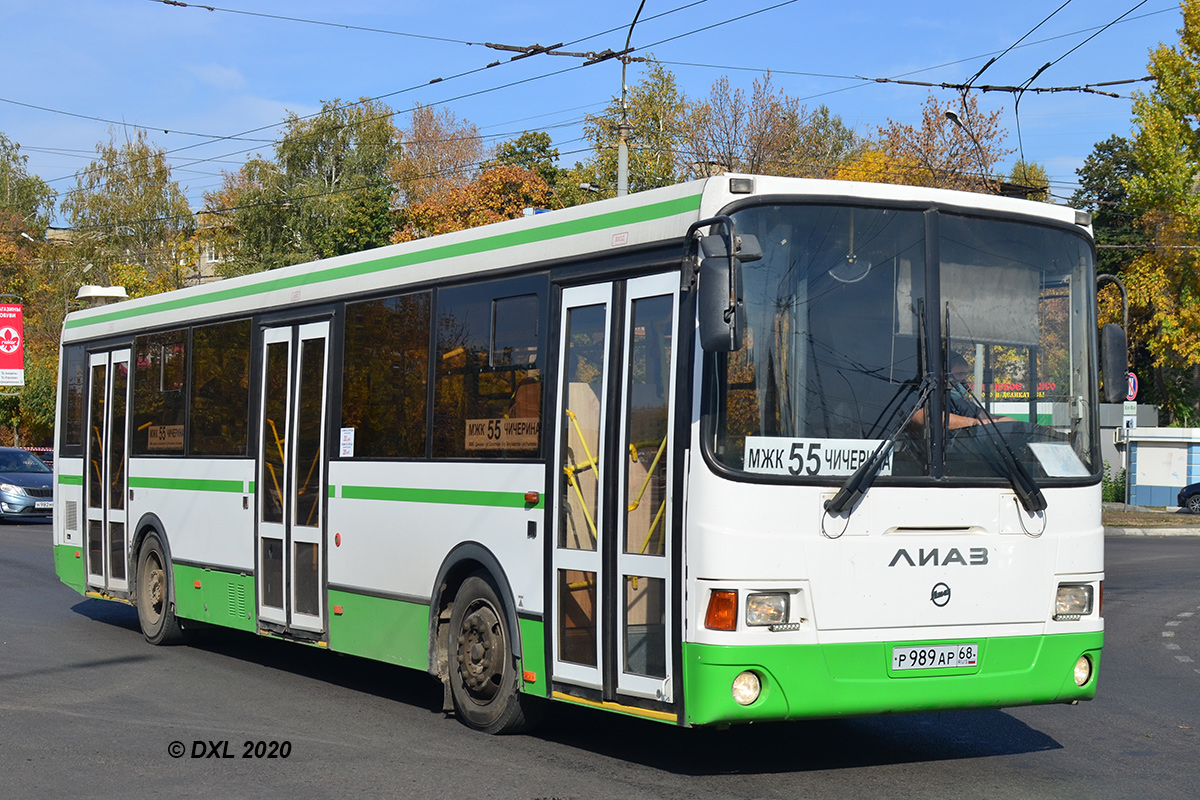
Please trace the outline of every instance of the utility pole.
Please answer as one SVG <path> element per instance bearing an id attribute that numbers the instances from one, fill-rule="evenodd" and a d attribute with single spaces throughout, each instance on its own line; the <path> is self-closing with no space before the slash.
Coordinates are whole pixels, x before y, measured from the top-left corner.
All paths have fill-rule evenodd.
<path id="1" fill-rule="evenodd" d="M 626 71 L 628 60 L 623 57 L 622 61 L 621 86 L 621 121 L 618 127 L 618 154 L 617 197 L 628 195 L 628 152 L 627 139 L 632 131 L 628 123 L 626 96 Z M 623 52 L 628 53 L 634 28 L 646 1 L 642 0 L 630 26 Z"/>

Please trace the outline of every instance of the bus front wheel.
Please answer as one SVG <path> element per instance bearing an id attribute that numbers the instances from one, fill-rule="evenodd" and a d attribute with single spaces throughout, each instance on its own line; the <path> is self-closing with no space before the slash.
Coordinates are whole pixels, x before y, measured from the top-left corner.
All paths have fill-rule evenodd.
<path id="1" fill-rule="evenodd" d="M 154 645 L 164 645 L 180 643 L 184 638 L 184 633 L 174 612 L 164 547 L 158 535 L 153 533 L 146 535 L 139 551 L 136 580 L 136 605 L 140 627 L 147 641 Z"/>
<path id="2" fill-rule="evenodd" d="M 457 592 L 450 619 L 449 664 L 451 691 L 456 712 L 460 719 L 472 728 L 493 734 L 516 732 L 530 727 L 535 722 L 531 707 L 536 700 L 520 693 L 520 678 L 512 648 L 512 636 L 504 609 L 497 592 L 485 573 L 476 573 L 465 580 Z"/>

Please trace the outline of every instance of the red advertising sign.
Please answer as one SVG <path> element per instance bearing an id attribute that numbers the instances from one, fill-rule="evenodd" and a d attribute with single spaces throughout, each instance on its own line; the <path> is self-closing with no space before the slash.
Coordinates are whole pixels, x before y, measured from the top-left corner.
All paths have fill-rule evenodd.
<path id="1" fill-rule="evenodd" d="M 23 306 L 16 304 L 0 304 L 0 386 L 24 386 L 24 350 L 23 327 Z"/>

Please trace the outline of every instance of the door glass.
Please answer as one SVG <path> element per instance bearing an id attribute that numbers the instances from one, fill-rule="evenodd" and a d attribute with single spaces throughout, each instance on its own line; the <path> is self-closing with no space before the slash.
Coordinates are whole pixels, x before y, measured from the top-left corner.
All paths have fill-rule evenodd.
<path id="1" fill-rule="evenodd" d="M 298 405 L 295 495 L 295 526 L 316 527 L 320 522 L 322 466 L 322 418 L 325 339 L 306 339 L 301 346 L 300 382 Z"/>
<path id="2" fill-rule="evenodd" d="M 103 575 L 103 556 L 104 552 L 103 523 L 102 519 L 89 519 L 87 528 L 88 534 L 88 572 L 92 575 Z"/>
<path id="3" fill-rule="evenodd" d="M 624 602 L 625 647 L 623 668 L 625 672 L 661 678 L 666 678 L 666 666 L 665 662 L 666 646 L 665 635 L 666 623 L 665 580 L 657 578 L 626 576 Z"/>
<path id="4" fill-rule="evenodd" d="M 592 666 L 597 666 L 596 625 L 596 572 L 573 570 L 559 570 L 559 589 L 558 593 L 560 605 L 558 638 L 559 644 L 559 660 Z"/>
<path id="5" fill-rule="evenodd" d="M 317 543 L 296 542 L 295 547 L 294 571 L 295 575 L 295 612 L 314 616 L 320 613 L 319 596 L 319 574 L 318 547 Z"/>
<path id="6" fill-rule="evenodd" d="M 262 551 L 261 558 L 263 581 L 263 605 L 275 608 L 283 608 L 283 545 L 281 540 L 277 539 L 264 537 L 261 542 Z"/>
<path id="7" fill-rule="evenodd" d="M 597 550 L 597 502 L 599 494 L 599 454 L 604 370 L 606 306 L 599 304 L 569 309 L 567 317 L 564 398 L 565 412 L 563 446 L 560 464 L 565 476 L 565 494 L 562 504 L 558 546 L 565 549 Z"/>
<path id="8" fill-rule="evenodd" d="M 109 522 L 110 546 L 110 570 L 112 579 L 123 580 L 126 576 L 125 531 L 125 524 L 121 522 Z"/>
<path id="9" fill-rule="evenodd" d="M 91 397 L 89 443 L 89 468 L 88 503 L 90 508 L 103 508 L 103 500 L 105 496 L 103 476 L 104 456 L 104 419 L 106 380 L 106 365 L 100 364 L 92 366 L 91 385 Z"/>
<path id="10" fill-rule="evenodd" d="M 285 480 L 287 400 L 288 370 L 288 354 L 289 346 L 286 341 L 267 344 L 266 364 L 262 452 L 263 470 L 261 481 L 263 495 L 262 508 L 262 522 L 283 523 L 283 485 Z"/>
<path id="11" fill-rule="evenodd" d="M 112 399 L 108 462 L 109 508 L 116 510 L 124 508 L 124 487 L 125 439 L 128 373 L 128 362 L 117 362 L 113 364 L 112 385 Z"/>
<path id="12" fill-rule="evenodd" d="M 670 295 L 633 300 L 627 381 L 628 427 L 626 434 L 626 462 L 627 486 L 626 533 L 623 544 L 625 554 L 663 556 L 667 489 L 669 482 L 667 449 L 671 351 L 673 324 L 673 299 Z"/>

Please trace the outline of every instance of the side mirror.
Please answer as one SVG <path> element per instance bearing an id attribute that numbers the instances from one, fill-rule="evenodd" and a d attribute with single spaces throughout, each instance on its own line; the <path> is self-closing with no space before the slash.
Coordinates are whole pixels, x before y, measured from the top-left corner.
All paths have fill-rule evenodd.
<path id="1" fill-rule="evenodd" d="M 1115 324 L 1106 324 L 1101 328 L 1100 342 L 1104 397 L 1108 403 L 1119 403 L 1126 399 L 1128 389 L 1127 376 L 1127 340 L 1126 333 L 1122 327 Z"/>
<path id="2" fill-rule="evenodd" d="M 701 261 L 699 271 L 698 306 L 701 346 L 707 352 L 732 352 L 741 348 L 745 316 L 742 298 L 741 262 L 761 259 L 762 253 L 756 238 L 750 234 L 737 237 L 738 249 L 737 254 L 729 254 L 727 236 L 711 235 L 700 238 Z"/>

